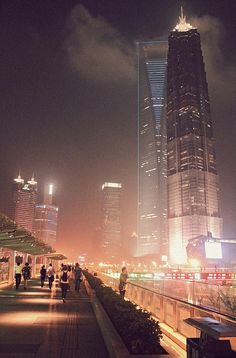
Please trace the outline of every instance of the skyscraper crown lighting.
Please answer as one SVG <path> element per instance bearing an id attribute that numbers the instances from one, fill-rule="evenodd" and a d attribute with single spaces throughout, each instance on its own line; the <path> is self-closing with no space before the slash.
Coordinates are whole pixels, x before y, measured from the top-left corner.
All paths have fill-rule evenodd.
<path id="1" fill-rule="evenodd" d="M 173 31 L 184 32 L 188 31 L 192 29 L 194 29 L 194 27 L 188 23 L 186 21 L 186 16 L 183 15 L 183 8 L 181 5 L 181 16 L 179 16 L 179 22 L 176 26 Z"/>
<path id="2" fill-rule="evenodd" d="M 28 185 L 29 184 L 33 186 L 37 184 L 37 181 L 35 181 L 34 176 L 33 174 L 31 180 L 28 181 Z"/>
<path id="3" fill-rule="evenodd" d="M 102 186 L 102 190 L 105 188 L 109 188 L 107 187 L 114 188 L 122 188 L 122 184 L 120 183 L 105 182 Z"/>
<path id="4" fill-rule="evenodd" d="M 18 177 L 13 180 L 17 183 L 24 183 L 24 181 L 21 177 L 20 172 L 18 176 Z"/>
<path id="5" fill-rule="evenodd" d="M 49 184 L 49 195 L 53 195 L 53 184 Z"/>

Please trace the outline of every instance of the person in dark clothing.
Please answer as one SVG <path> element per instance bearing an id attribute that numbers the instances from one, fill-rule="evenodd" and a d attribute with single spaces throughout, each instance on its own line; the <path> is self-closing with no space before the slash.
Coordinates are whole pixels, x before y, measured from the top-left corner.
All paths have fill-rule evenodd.
<path id="1" fill-rule="evenodd" d="M 23 267 L 22 271 L 24 282 L 24 288 L 26 291 L 27 285 L 28 280 L 31 278 L 31 269 L 28 262 L 26 262 L 24 267 Z"/>
<path id="2" fill-rule="evenodd" d="M 41 286 L 42 287 L 44 287 L 44 283 L 46 278 L 46 274 L 47 272 L 45 266 L 46 265 L 42 265 L 42 267 L 40 271 Z"/>
<path id="3" fill-rule="evenodd" d="M 80 283 L 82 282 L 82 270 L 79 264 L 80 263 L 76 263 L 74 271 L 75 288 L 75 291 L 79 291 L 80 287 Z"/>
<path id="4" fill-rule="evenodd" d="M 128 275 L 126 267 L 124 267 L 123 266 L 122 271 L 120 275 L 120 280 L 119 287 L 120 295 L 124 297 L 125 296 L 126 288 L 128 277 Z"/>
<path id="5" fill-rule="evenodd" d="M 60 284 L 62 296 L 63 303 L 65 303 L 65 299 L 67 294 L 68 288 L 69 287 L 70 273 L 66 265 L 64 265 L 60 275 Z"/>
<path id="6" fill-rule="evenodd" d="M 21 282 L 22 270 L 22 269 L 19 262 L 18 262 L 15 268 L 15 276 L 16 286 L 16 290 L 18 289 Z"/>

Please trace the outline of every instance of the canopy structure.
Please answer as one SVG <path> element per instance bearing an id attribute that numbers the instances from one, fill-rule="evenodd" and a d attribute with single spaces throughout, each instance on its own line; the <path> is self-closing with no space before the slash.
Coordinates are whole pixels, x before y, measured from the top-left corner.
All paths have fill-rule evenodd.
<path id="1" fill-rule="evenodd" d="M 59 260 L 63 260 L 68 258 L 62 254 L 57 253 L 51 246 L 38 239 L 25 229 L 17 227 L 16 223 L 8 218 L 6 215 L 0 213 L 0 247 L 33 255 L 42 255 L 47 257 L 50 259 Z"/>
<path id="2" fill-rule="evenodd" d="M 8 228 L 4 227 L 4 229 L 0 230 L 0 247 L 8 248 L 9 249 L 14 250 L 33 255 L 43 255 L 55 252 L 55 251 L 52 247 L 48 245 L 36 238 L 29 232 L 22 228 L 14 228 L 11 226 Z"/>
<path id="3" fill-rule="evenodd" d="M 46 257 L 53 260 L 59 260 L 57 261 L 61 260 L 64 260 L 68 258 L 62 254 L 55 252 L 53 253 L 52 253 L 45 255 Z"/>

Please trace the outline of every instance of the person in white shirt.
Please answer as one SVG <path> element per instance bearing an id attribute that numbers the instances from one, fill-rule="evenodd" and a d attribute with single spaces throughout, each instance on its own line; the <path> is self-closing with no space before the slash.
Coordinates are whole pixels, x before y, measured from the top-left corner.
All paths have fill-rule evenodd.
<path id="1" fill-rule="evenodd" d="M 51 290 L 52 288 L 52 284 L 54 280 L 54 272 L 55 274 L 54 267 L 53 269 L 52 263 L 50 263 L 48 268 L 47 269 L 47 275 L 49 283 L 49 289 Z"/>
<path id="2" fill-rule="evenodd" d="M 65 303 L 65 299 L 67 294 L 67 291 L 69 287 L 69 283 L 71 275 L 71 274 L 68 270 L 67 266 L 65 265 L 64 265 L 62 270 L 60 274 L 60 284 L 62 297 L 63 303 Z"/>
<path id="3" fill-rule="evenodd" d="M 16 287 L 15 285 L 16 290 L 18 289 L 21 282 L 22 270 L 22 268 L 19 262 L 18 262 L 15 268 L 15 275 Z"/>

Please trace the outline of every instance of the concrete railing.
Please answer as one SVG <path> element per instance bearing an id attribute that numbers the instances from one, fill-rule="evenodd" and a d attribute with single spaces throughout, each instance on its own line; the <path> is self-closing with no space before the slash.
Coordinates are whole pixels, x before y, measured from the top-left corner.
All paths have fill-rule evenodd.
<path id="1" fill-rule="evenodd" d="M 212 309 L 198 306 L 192 303 L 186 302 L 184 296 L 183 299 L 172 297 L 165 293 L 153 291 L 154 290 L 136 283 L 128 282 L 127 287 L 126 297 L 138 305 L 151 312 L 160 322 L 165 324 L 170 327 L 173 332 L 177 332 L 186 337 L 198 337 L 199 333 L 195 328 L 188 325 L 183 320 L 190 317 L 211 317 L 223 322 L 235 322 L 233 317 L 230 317 L 230 312 L 226 312 L 229 316 L 224 315 L 215 311 Z M 118 291 L 119 279 L 109 276 L 106 274 L 98 272 L 98 277 L 106 284 L 117 290 Z M 172 286 L 176 283 L 172 281 Z"/>

